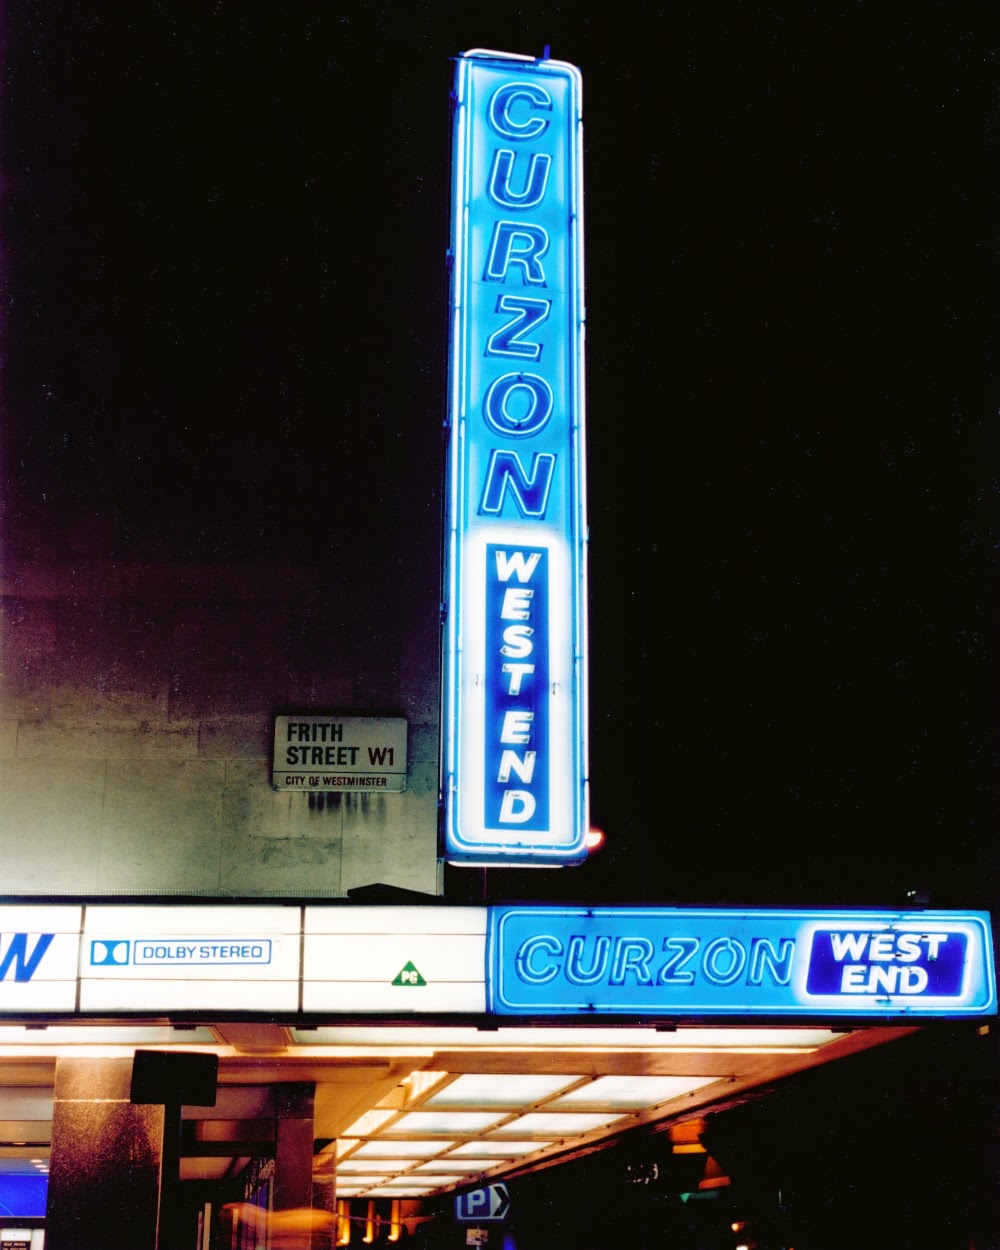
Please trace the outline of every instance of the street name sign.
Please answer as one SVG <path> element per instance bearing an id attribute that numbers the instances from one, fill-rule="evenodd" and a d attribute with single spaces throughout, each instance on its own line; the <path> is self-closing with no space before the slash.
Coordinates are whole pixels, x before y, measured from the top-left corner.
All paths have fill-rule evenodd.
<path id="1" fill-rule="evenodd" d="M 401 718 L 373 718 L 308 715 L 282 715 L 275 718 L 272 781 L 275 789 L 320 792 L 399 793 L 405 791 L 407 770 L 407 721 Z"/>

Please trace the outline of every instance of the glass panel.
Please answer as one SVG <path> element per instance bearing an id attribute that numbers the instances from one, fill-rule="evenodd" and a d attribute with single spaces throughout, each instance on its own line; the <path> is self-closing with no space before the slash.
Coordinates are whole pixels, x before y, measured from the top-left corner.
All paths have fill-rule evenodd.
<path id="1" fill-rule="evenodd" d="M 580 1105 L 603 1105 L 609 1108 L 625 1110 L 645 1108 L 703 1087 L 720 1079 L 716 1076 L 603 1076 L 546 1104 L 548 1109 Z"/>
<path id="2" fill-rule="evenodd" d="M 423 1107 L 468 1106 L 483 1105 L 493 1107 L 508 1107 L 513 1109 L 534 1103 L 578 1081 L 582 1077 L 569 1075 L 513 1074 L 465 1074 L 434 1094 L 422 1104 Z"/>
<path id="3" fill-rule="evenodd" d="M 338 1163 L 336 1167 L 336 1177 L 349 1176 L 353 1182 L 355 1173 L 389 1173 L 402 1170 L 408 1163 L 398 1160 L 382 1160 L 369 1158 L 359 1159 L 353 1156 Z"/>
<path id="4" fill-rule="evenodd" d="M 489 1141 L 480 1139 L 473 1142 L 466 1142 L 449 1151 L 447 1157 L 479 1158 L 483 1161 L 514 1157 L 542 1149 L 553 1141 L 529 1140 Z"/>
<path id="5" fill-rule="evenodd" d="M 550 1137 L 561 1138 L 583 1134 L 622 1118 L 618 1111 L 602 1113 L 549 1112 L 535 1112 L 519 1117 L 499 1131 L 522 1134 L 527 1133 L 543 1133 Z"/>
<path id="6" fill-rule="evenodd" d="M 444 1136 L 463 1137 L 478 1133 L 502 1122 L 503 1116 L 493 1112 L 459 1112 L 453 1111 L 431 1112 L 416 1111 L 405 1114 L 392 1124 L 390 1132 L 394 1135 L 403 1134 L 439 1134 Z"/>
<path id="7" fill-rule="evenodd" d="M 441 1152 L 447 1143 L 440 1140 L 404 1141 L 371 1140 L 363 1143 L 351 1156 L 352 1159 L 369 1158 L 400 1159 L 400 1171 L 406 1166 L 404 1160 L 426 1158 Z"/>

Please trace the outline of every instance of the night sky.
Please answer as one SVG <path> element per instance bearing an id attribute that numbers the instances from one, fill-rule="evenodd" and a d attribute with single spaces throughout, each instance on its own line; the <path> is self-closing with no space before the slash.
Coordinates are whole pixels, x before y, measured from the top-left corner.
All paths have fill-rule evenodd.
<path id="1" fill-rule="evenodd" d="M 14 0 L 5 7 L 4 541 L 8 559 L 200 559 L 316 563 L 333 582 L 363 552 L 375 582 L 426 566 L 427 605 L 437 604 L 447 329 L 449 99 L 455 54 L 472 46 L 551 56 L 580 65 L 584 81 L 591 610 L 592 812 L 609 843 L 587 866 L 562 872 L 496 873 L 494 892 L 695 902 L 891 905 L 924 888 L 939 906 L 992 906 L 996 892 L 997 514 L 997 92 L 1000 16 L 995 3 L 745 2 L 582 5 L 463 6 L 423 2 L 50 4 Z"/>

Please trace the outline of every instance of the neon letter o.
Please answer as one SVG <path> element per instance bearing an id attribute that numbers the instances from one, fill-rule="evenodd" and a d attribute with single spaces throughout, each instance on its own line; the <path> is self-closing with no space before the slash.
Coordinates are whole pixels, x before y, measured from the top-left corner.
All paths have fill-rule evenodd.
<path id="1" fill-rule="evenodd" d="M 530 437 L 540 432 L 549 421 L 553 407 L 553 396 L 549 384 L 540 376 L 527 373 L 508 373 L 494 380 L 485 395 L 483 412 L 486 423 L 496 432 L 507 437 L 522 438 Z M 527 408 L 520 416 L 510 410 L 508 402 L 511 396 L 518 392 L 527 399 Z"/>

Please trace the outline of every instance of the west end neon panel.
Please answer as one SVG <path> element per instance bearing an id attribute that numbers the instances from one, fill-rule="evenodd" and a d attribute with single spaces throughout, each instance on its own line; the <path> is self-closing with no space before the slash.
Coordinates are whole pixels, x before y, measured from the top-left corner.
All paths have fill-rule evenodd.
<path id="1" fill-rule="evenodd" d="M 996 1014 L 997 1006 L 992 936 L 987 912 L 925 912 L 899 913 L 783 910 L 748 912 L 659 908 L 509 907 L 490 907 L 488 925 L 488 1012 L 500 1015 L 593 1015 L 697 1017 L 730 1016 L 750 1017 L 955 1018 Z"/>
<path id="2" fill-rule="evenodd" d="M 575 66 L 478 50 L 461 55 L 456 70 L 453 145 L 452 257 L 445 670 L 442 771 L 446 857 L 454 863 L 564 865 L 584 860 L 588 827 L 585 554 L 581 82 Z"/>

